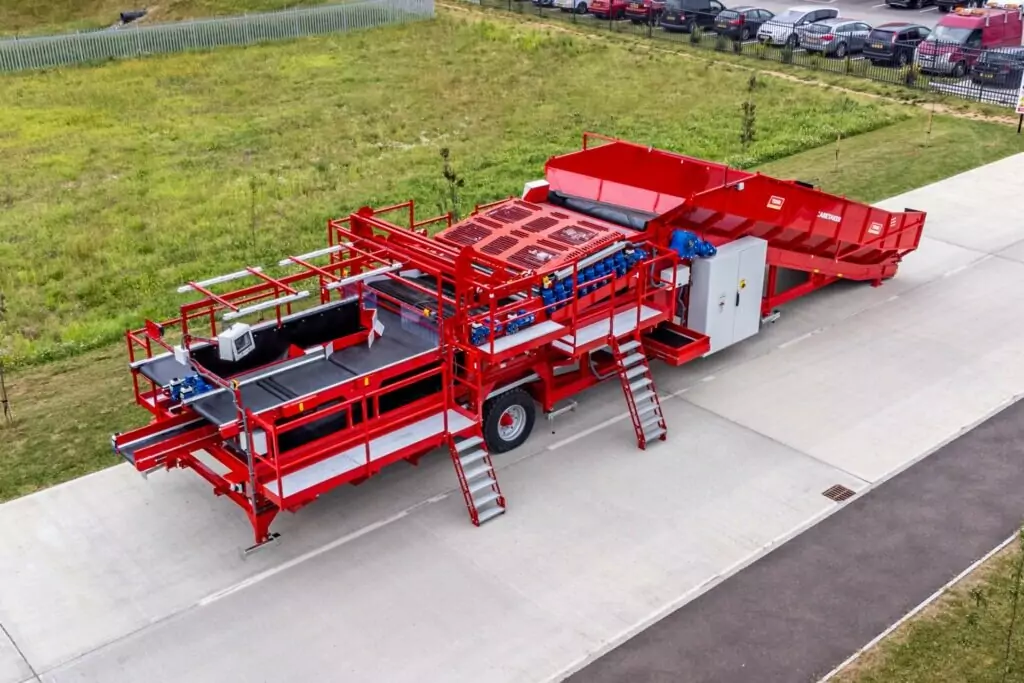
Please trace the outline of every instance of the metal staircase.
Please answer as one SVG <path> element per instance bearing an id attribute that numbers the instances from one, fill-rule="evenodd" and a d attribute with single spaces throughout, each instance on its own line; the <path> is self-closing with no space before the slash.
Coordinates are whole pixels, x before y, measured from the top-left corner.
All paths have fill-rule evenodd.
<path id="1" fill-rule="evenodd" d="M 505 500 L 499 488 L 490 455 L 486 446 L 478 425 L 474 432 L 469 434 L 454 435 L 449 438 L 449 448 L 467 508 L 474 525 L 478 526 L 504 513 L 506 508 Z"/>
<path id="2" fill-rule="evenodd" d="M 609 345 L 612 351 L 637 438 L 639 448 L 645 449 L 648 443 L 656 439 L 667 440 L 667 429 L 646 356 L 641 343 L 636 337 L 630 337 L 623 341 L 609 336 Z"/>

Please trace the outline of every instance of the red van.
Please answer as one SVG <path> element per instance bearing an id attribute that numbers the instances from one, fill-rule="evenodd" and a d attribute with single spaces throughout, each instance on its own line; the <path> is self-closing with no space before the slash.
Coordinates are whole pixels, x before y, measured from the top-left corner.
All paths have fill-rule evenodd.
<path id="1" fill-rule="evenodd" d="M 964 76 L 984 50 L 1004 47 L 1016 47 L 1022 44 L 1021 10 L 997 9 L 971 9 L 957 8 L 954 12 L 943 16 L 928 36 L 917 48 L 915 62 L 922 71 L 953 76 L 959 78 Z"/>

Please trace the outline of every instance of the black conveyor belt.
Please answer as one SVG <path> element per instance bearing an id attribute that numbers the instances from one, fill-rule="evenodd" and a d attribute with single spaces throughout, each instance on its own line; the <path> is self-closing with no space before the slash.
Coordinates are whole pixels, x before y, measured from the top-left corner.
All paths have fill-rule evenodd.
<path id="1" fill-rule="evenodd" d="M 299 397 L 304 396 L 417 355 L 436 347 L 436 343 L 432 343 L 403 328 L 399 316 L 384 309 L 378 309 L 378 317 L 385 327 L 385 333 L 369 347 L 362 344 L 337 351 L 326 358 L 321 356 L 298 359 L 284 365 L 278 370 L 272 368 L 250 373 L 250 377 L 263 377 L 241 387 L 242 400 L 246 407 L 256 412 L 264 411 Z M 220 392 L 200 399 L 191 404 L 198 413 L 216 425 L 223 425 L 236 420 L 236 412 L 231 393 Z"/>

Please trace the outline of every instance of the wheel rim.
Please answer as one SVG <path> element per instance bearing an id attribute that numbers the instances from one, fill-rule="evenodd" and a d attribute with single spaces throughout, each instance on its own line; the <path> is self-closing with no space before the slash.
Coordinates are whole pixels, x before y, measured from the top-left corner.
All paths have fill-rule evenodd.
<path id="1" fill-rule="evenodd" d="M 522 434 L 525 429 L 527 418 L 525 409 L 519 405 L 512 405 L 505 409 L 499 418 L 498 423 L 498 435 L 503 441 L 510 442 L 515 440 Z"/>

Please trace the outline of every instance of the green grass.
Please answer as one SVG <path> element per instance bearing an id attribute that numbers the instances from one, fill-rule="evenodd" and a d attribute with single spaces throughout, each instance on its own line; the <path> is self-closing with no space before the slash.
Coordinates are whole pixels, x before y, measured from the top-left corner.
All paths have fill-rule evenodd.
<path id="1" fill-rule="evenodd" d="M 1016 569 L 1022 558 L 1019 547 L 1012 546 L 984 564 L 939 600 L 893 633 L 833 680 L 837 683 L 1019 683 L 1024 680 L 1024 604 L 1019 604 L 1016 624 L 1010 628 L 1014 592 L 1020 590 L 1015 579 Z M 1008 639 L 1010 646 L 1009 658 L 1006 651 Z"/>
<path id="2" fill-rule="evenodd" d="M 118 22 L 120 12 L 144 7 L 146 3 L 134 4 L 121 0 L 4 0 L 0 4 L 0 35 L 36 35 L 103 28 Z M 153 5 L 144 22 L 158 22 L 286 9 L 293 7 L 340 2 L 344 0 L 161 0 Z"/>
<path id="3" fill-rule="evenodd" d="M 716 66 L 499 21 L 462 20 L 445 16 L 433 22 L 245 49 L 229 49 L 6 78 L 0 82 L 0 289 L 8 295 L 9 360 L 20 363 L 51 359 L 109 343 L 145 316 L 164 316 L 177 310 L 176 284 L 315 245 L 326 217 L 360 207 L 414 197 L 430 206 L 441 190 L 439 147 L 450 146 L 456 167 L 469 183 L 468 202 L 519 192 L 524 181 L 536 176 L 549 155 L 576 148 L 581 130 L 591 129 L 710 158 L 749 165 L 786 156 L 849 135 L 923 116 L 914 109 L 777 80 L 763 81 L 755 92 L 758 140 L 744 153 L 739 144 L 739 122 L 749 74 L 729 66 Z M 250 182 L 256 183 L 259 224 L 256 255 L 249 242 Z"/>
<path id="4" fill-rule="evenodd" d="M 10 379 L 12 404 L 18 420 L 14 427 L 0 432 L 0 501 L 13 498 L 115 463 L 109 447 L 109 434 L 143 424 L 147 413 L 133 405 L 123 345 L 115 345 L 66 360 L 18 370 Z M 927 120 L 912 119 L 841 142 L 838 171 L 832 144 L 759 166 L 760 170 L 774 175 L 819 181 L 828 189 L 872 202 L 1023 150 L 1024 143 L 1010 131 L 1000 126 L 939 116 L 929 135 Z M 540 176 L 540 162 L 520 179 Z M 167 288 L 176 281 L 161 283 Z"/>
<path id="5" fill-rule="evenodd" d="M 811 86 L 762 77 L 756 91 L 758 140 L 746 153 L 738 145 L 740 110 L 750 72 L 512 24 L 503 20 L 481 21 L 476 13 L 465 22 L 445 15 L 436 22 L 363 34 L 15 77 L 0 81 L 0 286 L 8 295 L 7 342 L 21 363 L 9 380 L 17 424 L 0 432 L 0 500 L 7 500 L 114 463 L 108 435 L 143 423 L 145 412 L 133 406 L 120 333 L 145 315 L 169 314 L 176 307 L 175 286 L 191 277 L 215 274 L 252 259 L 248 236 L 249 182 L 258 179 L 258 262 L 320 244 L 324 219 L 362 205 L 414 198 L 426 209 L 439 199 L 442 186 L 439 147 L 450 146 L 470 202 L 492 200 L 520 190 L 523 182 L 540 176 L 546 157 L 577 148 L 580 131 L 591 129 L 710 158 L 750 164 L 773 174 L 813 181 L 863 200 L 880 199 L 1024 149 L 1021 139 L 1004 126 L 936 116 L 930 134 L 927 114 L 920 109 L 849 97 Z M 837 168 L 834 140 L 843 131 Z"/>
<path id="6" fill-rule="evenodd" d="M 724 45 L 722 50 L 715 49 L 716 37 L 712 32 L 699 33 L 696 43 L 689 33 L 669 33 L 653 27 L 635 26 L 625 21 L 596 21 L 587 16 L 579 16 L 546 8 L 538 8 L 527 2 L 516 0 L 482 0 L 482 11 L 494 15 L 513 16 L 524 22 L 564 27 L 580 34 L 595 36 L 660 51 L 669 50 L 696 59 L 735 64 L 748 68 L 761 69 L 790 77 L 811 84 L 832 86 L 910 103 L 937 102 L 953 112 L 1003 119 L 1013 118 L 1013 111 L 1004 106 L 977 102 L 927 88 L 930 77 L 918 73 L 915 87 L 906 86 L 907 70 L 888 70 L 878 67 L 874 74 L 887 80 L 868 79 L 868 63 L 863 60 L 848 62 L 802 52 L 794 53 L 789 63 L 782 62 L 782 49 L 753 44 L 744 45 L 741 54 L 735 54 L 731 45 Z M 936 78 L 942 83 L 949 79 Z"/>

